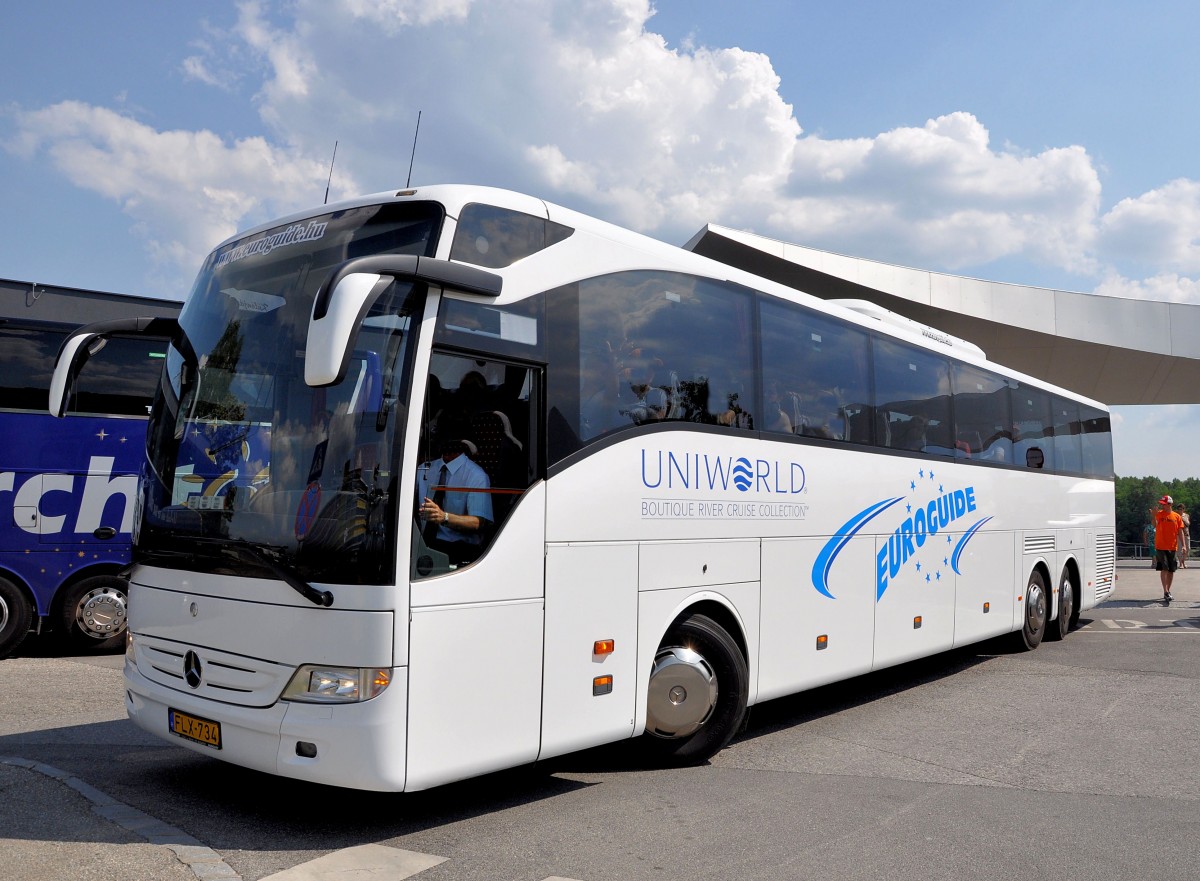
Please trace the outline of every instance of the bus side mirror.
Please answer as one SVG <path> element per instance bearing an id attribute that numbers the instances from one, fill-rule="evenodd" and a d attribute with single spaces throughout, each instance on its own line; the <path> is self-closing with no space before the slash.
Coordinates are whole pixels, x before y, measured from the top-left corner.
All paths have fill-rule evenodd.
<path id="1" fill-rule="evenodd" d="M 50 384 L 48 410 L 53 417 L 62 418 L 65 414 L 69 392 L 79 374 L 89 357 L 103 347 L 106 339 L 98 334 L 76 331 L 65 340 L 60 350 Z"/>
<path id="2" fill-rule="evenodd" d="M 66 338 L 59 350 L 50 386 L 48 408 L 51 415 L 60 418 L 64 416 L 70 393 L 76 379 L 89 358 L 101 350 L 111 335 L 151 335 L 170 339 L 188 353 L 191 348 L 181 336 L 178 321 L 174 318 L 158 318 L 138 317 L 94 323 L 80 327 Z"/>
<path id="3" fill-rule="evenodd" d="M 344 378 L 351 358 L 351 347 L 359 327 L 377 298 L 391 281 L 425 282 L 469 293 L 495 297 L 501 293 L 503 279 L 499 275 L 464 264 L 424 257 L 392 254 L 357 258 L 342 264 L 322 286 L 315 297 L 309 324 L 305 355 L 304 374 L 306 386 L 317 388 L 336 384 Z"/>
<path id="4" fill-rule="evenodd" d="M 349 361 L 351 343 L 358 327 L 383 286 L 380 282 L 391 282 L 381 274 L 360 272 L 343 275 L 330 289 L 323 305 L 320 296 L 314 304 L 314 313 L 309 322 L 304 368 L 305 384 L 311 387 L 321 387 L 336 384 L 344 377 Z M 317 315 L 318 307 L 324 305 L 323 315 Z"/>

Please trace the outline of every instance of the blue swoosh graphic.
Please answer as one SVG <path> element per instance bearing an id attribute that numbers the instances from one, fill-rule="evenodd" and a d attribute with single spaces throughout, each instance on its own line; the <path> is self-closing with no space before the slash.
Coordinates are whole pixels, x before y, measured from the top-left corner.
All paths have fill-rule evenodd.
<path id="1" fill-rule="evenodd" d="M 951 558 L 951 567 L 956 574 L 961 575 L 958 565 L 962 553 L 966 545 L 983 525 L 990 521 L 993 517 L 989 516 L 980 520 L 971 527 L 960 539 L 955 548 Z"/>
<path id="2" fill-rule="evenodd" d="M 835 559 L 850 539 L 870 521 L 885 510 L 903 499 L 903 496 L 880 501 L 855 515 L 843 525 L 825 545 L 815 560 L 811 577 L 814 588 L 823 595 L 831 599 L 836 599 L 829 591 L 828 582 L 829 574 Z"/>

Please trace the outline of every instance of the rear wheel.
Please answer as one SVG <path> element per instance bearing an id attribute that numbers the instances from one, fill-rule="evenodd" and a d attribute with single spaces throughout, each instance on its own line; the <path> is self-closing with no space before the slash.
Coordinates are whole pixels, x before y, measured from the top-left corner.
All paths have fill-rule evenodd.
<path id="1" fill-rule="evenodd" d="M 1031 573 L 1026 587 L 1023 617 L 1021 630 L 1016 634 L 1014 642 L 1019 650 L 1032 650 L 1038 647 L 1045 634 L 1048 615 L 1048 597 L 1045 580 L 1038 570 Z"/>
<path id="2" fill-rule="evenodd" d="M 5 657 L 15 651 L 28 635 L 33 623 L 33 608 L 27 596 L 16 584 L 5 578 L 0 578 L 0 658 Z"/>
<path id="3" fill-rule="evenodd" d="M 1052 640 L 1059 640 L 1064 639 L 1077 622 L 1078 616 L 1073 586 L 1069 571 L 1064 569 L 1060 578 L 1059 595 L 1059 612 L 1056 620 L 1047 629 L 1046 637 Z"/>
<path id="4" fill-rule="evenodd" d="M 656 655 L 648 687 L 647 725 L 648 739 L 657 753 L 671 762 L 685 764 L 704 762 L 723 748 L 735 735 L 745 715 L 748 693 L 748 671 L 746 661 L 733 638 L 711 618 L 700 614 L 691 614 L 679 620 L 665 638 Z"/>
<path id="5" fill-rule="evenodd" d="M 84 579 L 64 589 L 60 611 L 60 625 L 65 636 L 76 646 L 101 650 L 116 648 L 121 645 L 127 627 L 128 581 L 113 575 L 103 575 Z"/>
<path id="6" fill-rule="evenodd" d="M 1069 629 L 1074 630 L 1078 629 L 1081 615 L 1081 598 L 1077 592 L 1073 592 L 1073 605 L 1072 612 L 1069 619 Z"/>

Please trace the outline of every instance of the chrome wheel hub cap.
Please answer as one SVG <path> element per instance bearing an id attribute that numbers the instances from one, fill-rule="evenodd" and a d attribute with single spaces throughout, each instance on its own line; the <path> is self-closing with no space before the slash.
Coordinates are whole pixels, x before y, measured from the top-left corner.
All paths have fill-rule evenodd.
<path id="1" fill-rule="evenodd" d="M 1030 584 L 1027 589 L 1026 607 L 1027 623 L 1030 630 L 1036 632 L 1044 626 L 1046 618 L 1046 598 L 1044 589 L 1040 586 L 1035 584 Z"/>
<path id="2" fill-rule="evenodd" d="M 715 672 L 703 656 L 693 650 L 682 647 L 664 648 L 655 659 L 649 684 L 647 730 L 662 738 L 679 738 L 688 736 L 701 728 L 711 715 L 716 705 L 718 686 Z"/>
<path id="3" fill-rule="evenodd" d="M 103 587 L 92 590 L 81 599 L 76 611 L 76 620 L 81 631 L 94 638 L 105 639 L 119 634 L 125 629 L 127 616 L 127 606 L 125 594 L 110 587 Z"/>

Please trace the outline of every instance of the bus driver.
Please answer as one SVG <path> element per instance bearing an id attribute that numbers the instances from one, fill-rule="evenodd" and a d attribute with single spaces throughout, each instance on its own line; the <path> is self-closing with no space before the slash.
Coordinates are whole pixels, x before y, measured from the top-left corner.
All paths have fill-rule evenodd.
<path id="1" fill-rule="evenodd" d="M 474 561 L 482 551 L 483 532 L 493 520 L 489 478 L 483 469 L 468 458 L 461 423 L 456 422 L 443 426 L 440 458 L 424 464 L 418 469 L 418 496 L 421 500 L 418 515 L 424 524 L 422 532 L 426 546 L 447 554 L 452 564 L 459 565 Z"/>

